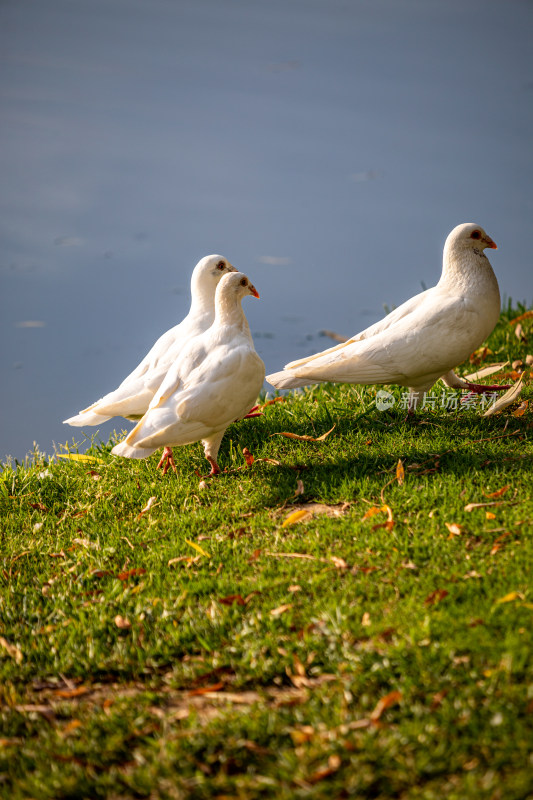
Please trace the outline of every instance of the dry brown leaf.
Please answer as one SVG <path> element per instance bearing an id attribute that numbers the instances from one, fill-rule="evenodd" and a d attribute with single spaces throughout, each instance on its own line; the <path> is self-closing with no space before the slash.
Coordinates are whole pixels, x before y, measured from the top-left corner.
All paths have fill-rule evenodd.
<path id="1" fill-rule="evenodd" d="M 191 696 L 204 695 L 213 692 L 217 692 L 224 688 L 224 682 L 218 682 L 211 685 L 190 690 L 188 693 L 190 697 Z"/>
<path id="2" fill-rule="evenodd" d="M 522 342 L 526 342 L 527 340 L 524 333 L 523 327 L 521 323 L 518 323 L 515 328 L 514 332 L 517 339 Z"/>
<path id="3" fill-rule="evenodd" d="M 293 604 L 284 604 L 272 610 L 271 609 L 270 614 L 273 616 L 279 616 L 287 611 L 293 607 Z"/>
<path id="4" fill-rule="evenodd" d="M 429 594 L 425 600 L 423 604 L 427 606 L 434 605 L 440 602 L 447 596 L 448 596 L 449 592 L 443 589 L 438 589 Z"/>
<path id="5" fill-rule="evenodd" d="M 484 493 L 487 498 L 495 499 L 493 498 L 498 498 L 504 494 L 510 487 L 510 485 L 506 485 L 501 488 L 500 489 L 490 493 L 484 492 Z"/>
<path id="6" fill-rule="evenodd" d="M 145 506 L 140 512 L 138 516 L 138 518 L 139 518 L 146 513 L 156 504 L 157 500 L 156 496 L 151 496 L 148 500 Z"/>
<path id="7" fill-rule="evenodd" d="M 238 605 L 244 606 L 246 603 L 244 599 L 241 594 L 235 594 L 233 595 L 229 595 L 223 598 L 219 598 L 219 602 L 225 605 L 231 606 L 235 603 Z"/>
<path id="8" fill-rule="evenodd" d="M 167 563 L 167 566 L 171 566 L 178 563 L 185 562 L 189 566 L 200 561 L 201 557 L 200 555 L 196 556 L 183 556 L 170 559 Z"/>
<path id="9" fill-rule="evenodd" d="M 100 549 L 100 545 L 96 542 L 93 542 L 88 539 L 76 537 L 72 540 L 73 544 L 77 544 L 86 547 L 87 549 L 92 548 L 98 550 Z"/>
<path id="10" fill-rule="evenodd" d="M 146 573 L 146 569 L 142 568 L 134 568 L 124 572 L 119 573 L 117 576 L 119 580 L 124 581 L 128 580 L 131 577 L 144 575 Z"/>
<path id="11" fill-rule="evenodd" d="M 245 458 L 246 466 L 251 467 L 254 462 L 254 456 L 252 455 L 247 447 L 244 447 L 242 451 L 244 458 Z"/>
<path id="12" fill-rule="evenodd" d="M 31 508 L 45 512 L 48 512 L 49 510 L 43 503 L 39 502 L 35 503 L 31 503 L 29 504 Z"/>
<path id="13" fill-rule="evenodd" d="M 49 706 L 42 704 L 23 704 L 14 706 L 15 710 L 21 713 L 36 713 L 40 714 L 45 717 L 49 720 L 54 720 L 55 716 L 54 710 Z"/>
<path id="14" fill-rule="evenodd" d="M 317 560 L 316 557 L 308 554 L 296 553 L 281 553 L 265 552 L 266 556 L 286 558 L 298 558 L 310 560 Z"/>
<path id="15" fill-rule="evenodd" d="M 258 412 L 265 408 L 276 403 L 281 402 L 285 402 L 286 398 L 282 396 L 280 396 L 271 399 L 267 401 L 258 408 Z"/>
<path id="16" fill-rule="evenodd" d="M 313 785 L 329 777 L 337 771 L 341 765 L 341 760 L 339 756 L 335 754 L 329 756 L 328 762 L 328 766 L 322 769 L 316 771 L 306 778 L 306 783 Z"/>
<path id="17" fill-rule="evenodd" d="M 330 330 L 324 329 L 319 332 L 321 336 L 326 336 L 340 343 L 344 343 L 348 341 L 348 338 Z"/>
<path id="18" fill-rule="evenodd" d="M 528 408 L 529 403 L 528 399 L 524 400 L 516 410 L 512 412 L 512 415 L 517 418 L 518 418 L 524 415 Z"/>
<path id="19" fill-rule="evenodd" d="M 533 317 L 533 310 L 529 310 L 515 318 L 508 323 L 511 325 Z"/>
<path id="20" fill-rule="evenodd" d="M 508 504 L 508 501 L 492 501 L 490 502 L 474 503 L 470 503 L 465 506 L 464 509 L 465 512 L 470 512 L 475 509 L 480 508 L 492 506 L 499 506 Z"/>
<path id="21" fill-rule="evenodd" d="M 123 617 L 120 615 L 116 615 L 115 619 L 114 620 L 115 625 L 120 629 L 130 629 L 132 624 L 128 619 Z"/>
<path id="22" fill-rule="evenodd" d="M 458 536 L 462 534 L 463 532 L 463 528 L 459 525 L 455 523 L 451 523 L 445 522 L 445 525 L 449 531 L 452 536 Z"/>
<path id="23" fill-rule="evenodd" d="M 299 745 L 311 741 L 311 740 L 315 734 L 315 731 L 313 727 L 309 725 L 305 725 L 291 730 L 290 731 L 290 735 L 295 745 Z"/>
<path id="24" fill-rule="evenodd" d="M 19 648 L 12 644 L 7 641 L 4 637 L 0 636 L 0 647 L 4 649 L 10 657 L 14 659 L 17 664 L 21 663 L 23 659 L 23 653 Z"/>
<path id="25" fill-rule="evenodd" d="M 334 505 L 330 505 L 322 503 L 307 503 L 291 506 L 294 510 L 284 521 L 282 528 L 297 522 L 307 522 L 311 520 L 314 515 L 325 515 L 329 517 L 339 517 L 347 513 L 350 507 L 349 503 L 345 503 Z"/>
<path id="26" fill-rule="evenodd" d="M 342 558 L 334 556 L 331 556 L 330 559 L 334 565 L 337 569 L 347 569 L 348 565 L 346 561 Z"/>
<path id="27" fill-rule="evenodd" d="M 469 358 L 470 363 L 477 364 L 484 360 L 488 355 L 492 355 L 494 352 L 485 346 L 482 346 L 472 353 Z"/>
<path id="28" fill-rule="evenodd" d="M 332 432 L 335 429 L 336 425 L 334 425 L 330 430 L 318 437 L 313 437 L 306 435 L 298 435 L 291 432 L 281 432 L 269 435 L 271 436 L 280 435 L 292 439 L 300 441 L 311 442 L 320 442 L 325 440 Z"/>
<path id="29" fill-rule="evenodd" d="M 302 479 L 298 479 L 297 482 L 297 487 L 294 493 L 294 496 L 298 496 L 303 494 L 304 492 L 304 487 Z"/>
<path id="30" fill-rule="evenodd" d="M 396 468 L 396 477 L 397 481 L 400 486 L 404 483 L 405 473 L 402 461 L 399 458 Z"/>
<path id="31" fill-rule="evenodd" d="M 524 384 L 524 372 L 515 384 L 500 397 L 484 412 L 483 416 L 487 417 L 498 413 L 511 404 L 517 399 L 521 392 Z"/>
<path id="32" fill-rule="evenodd" d="M 82 726 L 82 722 L 78 719 L 73 719 L 68 722 L 65 726 L 61 732 L 61 736 L 66 736 L 78 728 Z"/>
<path id="33" fill-rule="evenodd" d="M 92 689 L 88 687 L 84 686 L 79 686 L 74 688 L 68 689 L 60 689 L 53 691 L 53 695 L 60 698 L 67 699 L 78 697 L 86 694 L 92 691 Z"/>
<path id="34" fill-rule="evenodd" d="M 379 700 L 369 718 L 374 722 L 378 721 L 385 710 L 399 703 L 402 698 L 402 693 L 396 690 L 391 692 Z"/>

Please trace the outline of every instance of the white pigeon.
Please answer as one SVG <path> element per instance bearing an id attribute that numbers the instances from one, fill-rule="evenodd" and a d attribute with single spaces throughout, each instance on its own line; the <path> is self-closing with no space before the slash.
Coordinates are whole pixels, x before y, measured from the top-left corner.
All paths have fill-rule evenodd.
<path id="1" fill-rule="evenodd" d="M 186 345 L 154 397 L 145 415 L 124 440 L 113 448 L 112 453 L 131 458 L 146 458 L 161 446 L 185 445 L 201 440 L 213 475 L 220 472 L 217 460 L 218 451 L 226 428 L 234 421 L 244 417 L 256 399 L 263 383 L 265 373 L 264 364 L 255 351 L 249 327 L 241 305 L 242 298 L 249 294 L 259 299 L 259 293 L 244 274 L 236 272 L 223 276 L 217 288 L 215 298 L 215 319 L 211 327 Z"/>
<path id="2" fill-rule="evenodd" d="M 213 322 L 215 314 L 214 305 L 215 290 L 221 277 L 230 272 L 236 272 L 236 268 L 223 256 L 214 254 L 204 257 L 196 264 L 191 277 L 191 305 L 187 316 L 178 324 L 170 329 L 159 338 L 141 362 L 122 382 L 118 387 L 76 415 L 63 422 L 75 426 L 98 425 L 115 416 L 136 420 L 143 416 L 171 366 L 179 355 L 185 344 L 192 338 L 207 330 Z"/>
<path id="3" fill-rule="evenodd" d="M 497 279 L 484 252 L 485 248 L 498 248 L 494 242 L 478 224 L 466 223 L 453 228 L 444 245 L 442 275 L 437 285 L 417 295 L 401 305 L 383 319 L 343 343 L 306 358 L 289 363 L 282 371 L 267 376 L 267 380 L 278 389 L 293 388 L 321 382 L 340 382 L 359 384 L 398 384 L 410 388 L 409 409 L 415 408 L 419 394 L 428 391 L 440 377 L 447 386 L 478 392 L 501 390 L 509 387 L 474 384 L 462 380 L 451 369 L 466 359 L 492 331 L 500 315 L 500 295 Z"/>

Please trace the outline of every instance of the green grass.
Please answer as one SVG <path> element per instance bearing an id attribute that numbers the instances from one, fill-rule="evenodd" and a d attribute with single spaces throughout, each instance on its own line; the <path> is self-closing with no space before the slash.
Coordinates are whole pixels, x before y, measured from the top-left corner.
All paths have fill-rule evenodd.
<path id="1" fill-rule="evenodd" d="M 112 443 L 92 445 L 93 462 L 49 458 L 37 452 L 24 465 L 5 465 L 0 476 L 1 523 L 0 618 L 0 796 L 14 800 L 54 798 L 392 798 L 520 800 L 533 797 L 532 538 L 531 411 L 515 417 L 518 402 L 493 417 L 482 418 L 479 409 L 419 411 L 410 423 L 398 407 L 381 413 L 373 406 L 376 387 L 323 386 L 267 407 L 263 416 L 232 425 L 223 442 L 219 462 L 227 472 L 199 483 L 206 466 L 200 444 L 174 450 L 180 475 L 157 473 L 155 456 L 143 463 L 111 457 Z M 523 358 L 533 350 L 531 320 L 523 321 L 525 341 L 517 338 L 509 321 L 525 309 L 507 308 L 490 340 L 485 362 Z M 336 506 L 340 516 L 315 515 L 310 520 L 281 527 L 288 514 L 310 502 Z M 317 437 L 336 426 L 322 442 L 305 442 L 272 435 L 283 430 Z M 241 448 L 247 447 L 257 460 L 246 468 Z M 406 473 L 402 484 L 397 477 L 398 460 Z M 466 511 L 469 503 L 496 503 Z M 533 396 L 527 383 L 520 400 Z M 150 497 L 156 503 L 141 515 Z"/>

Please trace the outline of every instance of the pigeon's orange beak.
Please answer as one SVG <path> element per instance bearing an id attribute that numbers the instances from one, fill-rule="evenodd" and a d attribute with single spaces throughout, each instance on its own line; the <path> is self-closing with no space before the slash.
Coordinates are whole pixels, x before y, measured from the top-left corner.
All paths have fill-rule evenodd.
<path id="1" fill-rule="evenodd" d="M 250 293 L 259 300 L 260 296 L 258 292 L 253 285 L 250 285 Z"/>
<path id="2" fill-rule="evenodd" d="M 497 249 L 497 245 L 496 244 L 491 238 L 487 236 L 486 240 L 487 244 L 487 247 L 491 249 Z"/>

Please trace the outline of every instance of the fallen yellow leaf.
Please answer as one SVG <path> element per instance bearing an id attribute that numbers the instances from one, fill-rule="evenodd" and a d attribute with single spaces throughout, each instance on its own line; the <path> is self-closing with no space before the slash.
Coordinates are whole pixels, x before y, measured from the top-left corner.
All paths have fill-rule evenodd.
<path id="1" fill-rule="evenodd" d="M 363 521 L 367 519 L 370 518 L 381 511 L 381 507 L 373 506 L 371 508 L 366 511 L 362 518 L 362 522 Z"/>
<path id="2" fill-rule="evenodd" d="M 402 461 L 399 458 L 396 468 L 396 478 L 399 485 L 401 486 L 404 482 L 405 473 Z"/>
<path id="3" fill-rule="evenodd" d="M 501 604 L 505 603 L 512 602 L 518 599 L 524 599 L 524 596 L 520 592 L 516 591 L 512 591 L 496 601 L 496 604 Z"/>
<path id="4" fill-rule="evenodd" d="M 302 509 L 293 512 L 287 516 L 283 522 L 281 527 L 283 528 L 296 523 L 309 520 L 313 515 L 307 510 Z"/>
<path id="5" fill-rule="evenodd" d="M 185 539 L 186 543 L 193 548 L 202 555 L 206 556 L 207 558 L 211 558 L 211 555 L 199 545 L 191 540 Z"/>
<path id="6" fill-rule="evenodd" d="M 95 463 L 105 464 L 106 462 L 93 456 L 81 454 L 73 453 L 68 453 L 66 454 L 57 454 L 57 458 L 63 458 L 75 461 Z"/>

